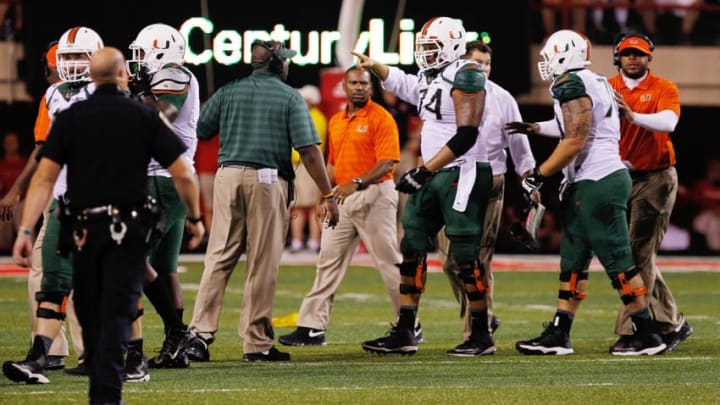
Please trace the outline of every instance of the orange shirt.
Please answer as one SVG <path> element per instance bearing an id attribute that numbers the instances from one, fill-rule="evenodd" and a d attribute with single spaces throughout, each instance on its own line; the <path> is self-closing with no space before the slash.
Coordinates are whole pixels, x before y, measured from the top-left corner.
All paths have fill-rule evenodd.
<path id="1" fill-rule="evenodd" d="M 629 161 L 636 170 L 644 171 L 662 169 L 675 165 L 676 157 L 674 148 L 668 132 L 653 131 L 645 129 L 621 119 L 621 137 L 619 145 L 622 160 Z M 660 77 L 648 72 L 647 77 L 635 88 L 631 90 L 626 86 L 620 73 L 610 79 L 611 86 L 624 97 L 626 102 L 633 112 L 646 114 L 655 113 L 665 110 L 670 110 L 680 116 L 680 97 L 678 87 L 671 81 Z"/>
<path id="2" fill-rule="evenodd" d="M 399 161 L 400 156 L 399 139 L 399 134 L 396 122 L 390 113 L 377 103 L 369 100 L 366 106 L 359 110 L 352 116 L 348 116 L 345 110 L 335 113 L 331 118 L 328 124 L 328 163 L 334 166 L 335 184 L 344 184 L 366 173 L 380 160 L 388 160 Z M 382 181 L 394 178 L 391 170 L 378 181 Z"/>
<path id="3" fill-rule="evenodd" d="M 49 133 L 50 119 L 46 99 L 44 94 L 40 101 L 37 115 L 34 128 L 34 135 L 35 143 L 38 144 L 45 142 Z"/>

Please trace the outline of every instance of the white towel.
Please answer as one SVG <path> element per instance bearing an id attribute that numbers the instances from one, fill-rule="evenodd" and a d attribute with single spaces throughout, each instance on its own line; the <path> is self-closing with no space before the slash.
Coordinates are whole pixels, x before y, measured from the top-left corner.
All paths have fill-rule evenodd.
<path id="1" fill-rule="evenodd" d="M 465 212 L 469 198 L 474 186 L 476 177 L 476 162 L 473 160 L 470 161 L 466 160 L 465 161 L 459 162 L 460 170 L 456 194 L 453 204 L 453 209 L 459 212 Z"/>

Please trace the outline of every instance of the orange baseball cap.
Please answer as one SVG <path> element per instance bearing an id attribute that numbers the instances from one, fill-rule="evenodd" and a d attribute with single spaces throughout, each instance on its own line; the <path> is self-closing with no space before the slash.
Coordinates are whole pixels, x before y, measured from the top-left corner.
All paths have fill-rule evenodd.
<path id="1" fill-rule="evenodd" d="M 54 68 L 56 67 L 56 54 L 58 46 L 57 42 L 56 44 L 55 42 L 46 52 L 45 59 L 48 66 Z"/>
<path id="2" fill-rule="evenodd" d="M 629 36 L 620 42 L 618 46 L 618 54 L 624 50 L 629 49 L 635 49 L 640 51 L 648 55 L 652 54 L 651 44 L 643 38 L 638 36 Z"/>

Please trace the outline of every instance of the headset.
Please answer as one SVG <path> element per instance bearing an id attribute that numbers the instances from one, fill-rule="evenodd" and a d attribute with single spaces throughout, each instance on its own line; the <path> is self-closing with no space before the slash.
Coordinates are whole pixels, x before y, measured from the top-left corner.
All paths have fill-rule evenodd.
<path id="1" fill-rule="evenodd" d="M 53 46 L 57 45 L 58 41 L 56 39 L 55 41 L 51 41 L 47 46 L 41 57 L 41 62 L 43 65 L 44 70 L 45 74 L 46 77 L 50 75 L 50 70 L 48 65 L 47 54 Z"/>
<path id="2" fill-rule="evenodd" d="M 621 43 L 626 39 L 632 37 L 636 37 L 641 39 L 647 42 L 649 46 L 651 52 L 655 50 L 655 45 L 651 39 L 646 35 L 639 33 L 632 33 L 628 34 L 621 34 L 616 40 L 614 49 L 613 54 L 613 65 L 620 67 L 620 61 L 619 48 Z"/>
<path id="3" fill-rule="evenodd" d="M 275 47 L 273 41 L 268 41 L 256 40 L 251 43 L 251 49 L 257 46 L 261 46 L 265 48 L 270 51 L 270 59 L 262 63 L 267 63 L 271 72 L 278 75 L 281 75 L 283 71 L 283 67 L 284 59 L 278 55 L 278 49 L 284 47 L 284 43 L 280 42 L 278 48 Z"/>

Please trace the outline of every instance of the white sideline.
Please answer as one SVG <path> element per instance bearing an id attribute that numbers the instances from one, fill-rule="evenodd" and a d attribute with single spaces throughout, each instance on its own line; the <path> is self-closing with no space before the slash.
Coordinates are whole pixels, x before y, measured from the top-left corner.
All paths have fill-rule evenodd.
<path id="1" fill-rule="evenodd" d="M 559 269 L 560 259 L 559 255 L 521 255 L 495 254 L 493 258 L 493 271 L 497 272 L 508 271 L 549 271 Z M 657 260 L 657 264 L 663 272 L 680 272 L 697 271 L 720 272 L 720 258 L 713 256 L 668 256 L 660 255 Z M 288 265 L 315 265 L 317 261 L 317 255 L 310 252 L 291 253 L 285 250 L 281 259 L 281 264 Z M 358 253 L 353 256 L 352 264 L 360 266 L 375 266 L 369 253 Z M 438 253 L 431 253 L 428 257 L 428 268 L 430 272 L 441 271 Z M 183 254 L 179 257 L 181 262 L 203 262 L 205 254 Z M 602 267 L 597 259 L 593 259 L 591 266 L 591 271 L 601 271 Z M 244 254 L 241 260 L 245 260 Z"/>
<path id="2" fill-rule="evenodd" d="M 559 269 L 560 255 L 523 255 L 495 254 L 493 258 L 493 272 L 516 271 L 551 271 Z M 714 256 L 672 256 L 658 255 L 657 264 L 663 272 L 689 272 L 693 271 L 720 272 L 720 257 Z M 284 252 L 281 259 L 281 265 L 315 265 L 317 261 L 317 254 L 305 251 L 297 253 Z M 375 267 L 371 257 L 368 253 L 356 253 L 352 261 L 352 265 Z M 180 254 L 180 262 L 191 263 L 203 263 L 206 254 Z M 441 271 L 441 264 L 437 253 L 430 253 L 428 257 L 428 271 L 437 272 Z M 596 258 L 592 260 L 591 271 L 601 271 L 602 267 Z M 11 256 L 0 256 L 0 264 L 12 264 L 13 260 Z M 244 254 L 240 261 L 246 260 Z"/>

